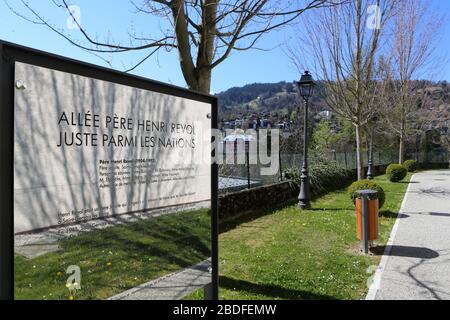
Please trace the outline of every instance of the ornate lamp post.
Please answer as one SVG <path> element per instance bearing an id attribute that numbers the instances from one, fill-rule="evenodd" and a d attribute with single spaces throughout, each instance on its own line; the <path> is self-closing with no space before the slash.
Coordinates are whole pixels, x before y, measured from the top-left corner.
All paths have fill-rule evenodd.
<path id="1" fill-rule="evenodd" d="M 309 99 L 312 95 L 315 83 L 309 71 L 305 71 L 300 80 L 297 84 L 299 89 L 299 92 L 304 102 L 304 126 L 303 149 L 303 164 L 301 172 L 301 180 L 300 193 L 298 197 L 299 203 L 299 208 L 304 209 L 310 208 L 309 179 L 308 175 L 307 162 L 308 138 L 308 106 Z"/>

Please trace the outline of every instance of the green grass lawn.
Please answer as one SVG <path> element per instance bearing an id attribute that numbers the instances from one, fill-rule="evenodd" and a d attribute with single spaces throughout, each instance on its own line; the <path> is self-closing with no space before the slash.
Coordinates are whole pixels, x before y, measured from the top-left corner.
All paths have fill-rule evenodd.
<path id="1" fill-rule="evenodd" d="M 363 256 L 358 251 L 358 243 L 355 233 L 355 220 L 354 207 L 344 189 L 321 197 L 312 202 L 312 210 L 300 211 L 295 204 L 276 210 L 268 209 L 226 227 L 219 239 L 220 271 L 220 299 L 362 299 L 367 291 L 366 283 L 371 274 L 366 271 L 379 263 L 380 256 Z M 173 214 L 82 234 L 59 242 L 62 251 L 51 253 L 31 260 L 15 255 L 15 299 L 104 299 L 150 280 L 199 262 L 210 256 L 210 217 L 207 209 L 191 212 Z M 387 240 L 409 180 L 410 174 L 402 183 L 389 183 L 384 175 L 374 180 L 381 184 L 386 193 L 386 202 L 381 212 L 380 225 L 380 237 L 376 244 L 383 245 Z M 65 287 L 67 276 L 65 272 L 69 265 L 78 265 L 82 271 L 81 289 L 74 294 Z M 185 298 L 190 299 L 200 299 L 202 294 L 201 289 Z"/>
<path id="2" fill-rule="evenodd" d="M 133 223 L 85 233 L 79 236 L 58 242 L 63 251 L 49 253 L 37 258 L 29 260 L 17 255 L 15 257 L 15 299 L 104 299 L 138 285 L 172 272 L 197 263 L 210 256 L 210 215 L 208 209 L 196 211 L 170 214 Z M 66 270 L 69 265 L 78 265 L 81 270 L 81 290 L 75 290 L 71 294 L 65 285 L 67 279 Z"/>
<path id="3" fill-rule="evenodd" d="M 295 204 L 274 211 L 269 210 L 253 220 L 242 223 L 220 235 L 219 243 L 220 299 L 363 299 L 367 291 L 367 281 L 371 274 L 367 272 L 370 266 L 377 266 L 381 256 L 364 256 L 359 253 L 359 242 L 356 237 L 355 210 L 344 188 L 339 191 L 330 193 L 315 200 L 312 204 L 312 210 L 300 211 Z M 387 181 L 386 176 L 376 177 L 375 181 L 380 184 L 386 193 L 386 202 L 380 213 L 380 238 L 374 244 L 381 246 L 386 243 L 393 225 L 411 175 L 408 175 L 404 182 L 394 183 Z M 190 299 L 200 299 L 203 293 L 197 291 L 186 298 Z"/>

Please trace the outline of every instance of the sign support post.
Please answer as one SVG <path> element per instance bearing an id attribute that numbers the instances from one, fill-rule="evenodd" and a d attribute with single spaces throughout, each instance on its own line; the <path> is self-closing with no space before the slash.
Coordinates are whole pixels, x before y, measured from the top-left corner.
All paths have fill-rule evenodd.
<path id="1" fill-rule="evenodd" d="M 216 160 L 219 155 L 217 154 L 218 150 L 217 136 L 214 141 L 211 141 L 212 150 L 211 159 L 212 157 L 211 172 L 211 238 L 211 259 L 212 275 L 211 300 L 218 300 L 219 282 L 219 273 L 218 266 L 219 268 L 218 245 L 219 224 L 218 205 L 218 165 Z M 217 97 L 212 103 L 211 126 L 213 130 L 218 131 L 218 108 Z"/>
<path id="2" fill-rule="evenodd" d="M 0 129 L 0 198 L 0 296 L 0 300 L 13 300 L 14 296 L 14 261 L 13 257 L 14 247 L 14 238 L 13 231 L 14 225 L 13 210 L 13 198 L 14 200 L 13 181 L 14 145 L 14 113 L 13 104 L 14 88 L 13 84 L 14 80 L 14 65 L 5 54 L 4 45 L 0 42 Z"/>

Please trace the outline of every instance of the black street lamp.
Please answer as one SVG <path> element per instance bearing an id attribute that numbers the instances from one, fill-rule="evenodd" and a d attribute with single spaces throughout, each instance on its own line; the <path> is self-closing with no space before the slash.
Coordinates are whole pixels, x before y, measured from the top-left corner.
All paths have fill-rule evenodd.
<path id="1" fill-rule="evenodd" d="M 310 208 L 309 178 L 308 176 L 307 161 L 308 139 L 308 105 L 309 99 L 312 95 L 315 83 L 309 71 L 305 71 L 300 80 L 297 84 L 299 89 L 299 92 L 304 102 L 304 127 L 303 150 L 303 164 L 300 177 L 301 181 L 300 192 L 298 197 L 299 203 L 299 207 L 302 209 L 306 209 Z"/>

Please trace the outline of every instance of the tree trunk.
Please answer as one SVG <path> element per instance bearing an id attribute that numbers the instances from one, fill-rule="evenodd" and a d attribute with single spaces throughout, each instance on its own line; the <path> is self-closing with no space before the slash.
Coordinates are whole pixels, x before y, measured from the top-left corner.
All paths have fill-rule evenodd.
<path id="1" fill-rule="evenodd" d="M 359 180 L 363 180 L 364 178 L 362 158 L 361 141 L 361 129 L 360 125 L 355 124 L 356 140 L 356 155 L 357 175 L 357 179 Z"/>
<path id="2" fill-rule="evenodd" d="M 197 87 L 193 89 L 203 93 L 209 94 L 210 92 L 212 70 L 211 66 L 214 54 L 216 34 L 217 6 L 219 1 L 213 0 L 204 0 L 202 7 L 202 21 L 203 21 L 201 30 L 196 63 L 196 81 Z"/>
<path id="3" fill-rule="evenodd" d="M 174 24 L 174 28 L 177 41 L 177 47 L 179 56 L 179 60 L 184 79 L 186 80 L 186 82 L 191 89 L 197 87 L 196 68 L 192 58 L 191 51 L 191 46 L 189 40 L 189 34 L 188 27 L 186 22 L 186 18 L 183 0 L 172 0 L 172 12 Z"/>
<path id="4" fill-rule="evenodd" d="M 403 164 L 404 160 L 404 147 L 405 142 L 404 139 L 404 135 L 403 130 L 400 134 L 399 145 L 399 164 Z"/>
<path id="5" fill-rule="evenodd" d="M 402 115 L 400 120 L 401 122 L 400 127 L 399 146 L 399 164 L 403 164 L 404 160 L 405 142 L 405 131 L 406 127 L 404 110 L 402 108 Z"/>
<path id="6" fill-rule="evenodd" d="M 401 110 L 400 127 L 399 146 L 399 164 L 403 164 L 404 160 L 405 142 L 406 120 L 406 110 L 404 106 L 404 103 L 402 102 Z"/>
<path id="7" fill-rule="evenodd" d="M 211 73 L 212 73 L 210 68 L 207 67 L 201 70 L 198 70 L 197 77 L 197 88 L 190 88 L 203 93 L 208 94 L 210 93 L 211 77 Z"/>

